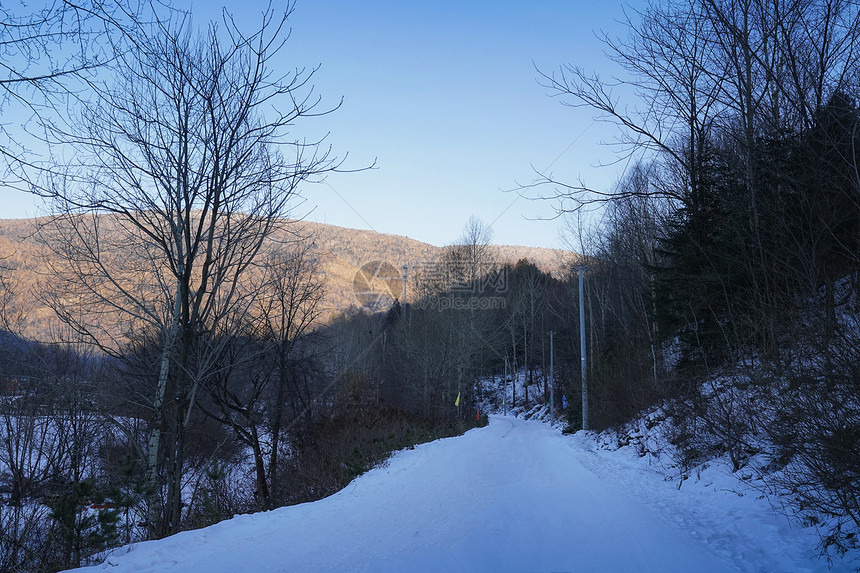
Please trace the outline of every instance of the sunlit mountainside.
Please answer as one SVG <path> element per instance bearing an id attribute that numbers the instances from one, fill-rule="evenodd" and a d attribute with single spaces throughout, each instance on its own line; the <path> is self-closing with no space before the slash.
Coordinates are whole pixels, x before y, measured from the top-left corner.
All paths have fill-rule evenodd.
<path id="1" fill-rule="evenodd" d="M 304 221 L 291 221 L 274 241 L 288 243 L 295 237 L 307 237 L 313 244 L 313 251 L 318 258 L 320 271 L 325 275 L 326 283 L 325 307 L 328 316 L 359 304 L 353 292 L 354 279 L 361 266 L 374 261 L 386 262 L 397 270 L 406 265 L 413 269 L 432 264 L 442 255 L 445 249 L 407 237 Z M 49 340 L 60 326 L 51 310 L 40 298 L 40 294 L 51 281 L 50 263 L 55 255 L 38 237 L 37 231 L 40 219 L 0 220 L 0 262 L 10 283 L 11 297 L 7 306 L 7 312 L 19 326 L 23 335 L 41 340 Z M 514 263 L 525 258 L 545 271 L 562 276 L 575 255 L 570 252 L 552 249 L 501 245 L 493 247 L 493 256 L 498 264 Z"/>

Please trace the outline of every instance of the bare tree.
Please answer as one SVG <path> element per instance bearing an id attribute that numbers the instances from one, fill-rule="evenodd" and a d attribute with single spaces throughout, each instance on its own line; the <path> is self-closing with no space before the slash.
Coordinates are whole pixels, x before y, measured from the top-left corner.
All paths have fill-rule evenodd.
<path id="1" fill-rule="evenodd" d="M 443 253 L 439 268 L 435 269 L 448 284 L 437 285 L 441 288 L 449 288 L 456 283 L 466 286 L 476 284 L 480 277 L 490 272 L 494 263 L 495 250 L 491 243 L 493 236 L 492 228 L 488 227 L 476 216 L 472 215 L 466 224 L 461 235 L 454 244 L 447 247 Z"/>
<path id="2" fill-rule="evenodd" d="M 262 280 L 258 284 L 247 314 L 241 318 L 248 327 L 224 335 L 244 334 L 244 341 L 235 337 L 224 358 L 224 366 L 208 390 L 215 408 L 206 408 L 206 413 L 230 427 L 238 439 L 250 447 L 254 458 L 258 501 L 264 509 L 274 509 L 279 493 L 280 457 L 286 432 L 303 418 L 310 418 L 312 398 L 308 380 L 320 343 L 311 338 L 311 330 L 318 325 L 323 311 L 322 302 L 325 287 L 310 239 L 298 238 L 295 244 L 274 251 L 264 263 Z"/>
<path id="3" fill-rule="evenodd" d="M 6 259 L 0 259 L 0 329 L 10 331 L 12 317 L 10 317 L 11 309 L 11 302 L 14 296 L 14 290 L 12 274 L 10 267 L 6 265 Z"/>
<path id="4" fill-rule="evenodd" d="M 594 109 L 598 119 L 619 125 L 620 160 L 638 154 L 664 162 L 663 172 L 679 170 L 682 178 L 656 179 L 646 190 L 626 187 L 603 190 L 555 179 L 551 173 L 541 173 L 533 184 L 523 186 L 523 192 L 561 201 L 561 211 L 575 210 L 584 205 L 630 195 L 668 198 L 686 206 L 697 200 L 709 174 L 707 165 L 716 145 L 732 145 L 745 188 L 751 227 L 761 247 L 762 179 L 774 176 L 761 168 L 761 137 L 773 138 L 812 128 L 817 113 L 834 93 L 849 91 L 857 84 L 860 53 L 860 7 L 853 1 L 769 3 L 758 0 L 680 0 L 667 3 L 651 3 L 625 20 L 629 36 L 619 40 L 603 35 L 609 59 L 620 67 L 620 75 L 607 79 L 571 63 L 553 72 L 540 72 L 543 85 L 566 105 Z M 635 99 L 625 106 L 622 98 L 631 96 Z"/>
<path id="5" fill-rule="evenodd" d="M 86 1 L 52 1 L 39 6 L 18 7 L 10 6 L 0 7 L 0 51 L 5 56 L 0 66 L 0 86 L 8 98 L 14 98 L 27 104 L 27 95 L 18 90 L 21 85 L 44 91 L 54 91 L 50 85 L 56 86 L 66 78 L 97 67 L 105 56 L 93 41 L 103 30 L 104 23 L 115 21 L 118 8 L 113 2 Z"/>
<path id="6" fill-rule="evenodd" d="M 684 0 L 666 5 L 652 4 L 634 15 L 640 20 L 636 24 L 631 16 L 626 21 L 630 36 L 624 40 L 615 40 L 604 34 L 603 40 L 610 58 L 626 74 L 606 80 L 576 65 L 568 64 L 551 73 L 540 72 L 545 87 L 568 106 L 592 108 L 598 115 L 598 119 L 617 124 L 620 128 L 618 143 L 622 160 L 631 156 L 655 153 L 682 168 L 687 176 L 683 187 L 653 185 L 647 189 L 620 188 L 609 190 L 594 189 L 581 184 L 558 181 L 550 173 L 538 174 L 537 182 L 524 187 L 525 192 L 550 187 L 554 190 L 540 197 L 560 200 L 562 210 L 577 210 L 584 205 L 639 193 L 668 198 L 682 202 L 695 195 L 700 179 L 698 171 L 708 152 L 709 135 L 722 108 L 719 98 L 725 67 L 713 53 L 710 22 L 699 16 L 694 7 L 697 0 Z M 641 101 L 636 105 L 624 106 L 613 87 L 624 93 L 634 93 Z"/>
<path id="7" fill-rule="evenodd" d="M 160 333 L 161 355 L 155 389 L 150 402 L 152 414 L 147 463 L 150 482 L 157 483 L 160 455 L 166 456 L 168 493 L 165 520 L 159 527 L 157 499 L 149 499 L 153 535 L 173 534 L 180 529 L 184 437 L 198 393 L 214 371 L 224 338 L 207 336 L 249 304 L 239 295 L 242 278 L 258 260 L 267 238 L 284 224 L 298 185 L 335 167 L 330 155 L 316 144 L 289 136 L 294 122 L 323 112 L 308 82 L 315 70 L 301 70 L 276 76 L 270 62 L 285 44 L 291 4 L 281 14 L 267 9 L 256 32 L 245 34 L 225 11 L 221 28 L 213 23 L 199 36 L 185 15 L 153 13 L 153 22 L 129 33 L 136 50 L 118 53 L 107 79 L 90 82 L 93 98 L 82 103 L 80 115 L 68 125 L 53 122 L 47 126 L 53 143 L 74 149 L 76 159 L 39 180 L 32 189 L 52 201 L 56 214 L 44 235 L 63 257 L 56 270 L 60 292 L 50 300 L 61 318 L 87 339 L 114 353 L 129 339 L 130 329 L 144 324 Z M 98 327 L 84 308 L 114 319 L 109 328 Z M 171 438 L 166 448 L 161 442 L 164 429 Z"/>
<path id="8" fill-rule="evenodd" d="M 310 414 L 311 400 L 305 372 L 318 351 L 309 336 L 311 329 L 318 325 L 323 312 L 322 301 L 326 289 L 312 243 L 306 241 L 286 252 L 278 253 L 269 261 L 267 279 L 268 294 L 260 300 L 260 311 L 264 321 L 264 340 L 268 340 L 273 345 L 275 385 L 269 411 L 271 448 L 269 468 L 272 495 L 278 495 L 279 455 L 286 423 L 295 424 L 301 417 Z M 292 420 L 285 418 L 288 413 L 292 416 Z"/>
<path id="9" fill-rule="evenodd" d="M 40 170 L 37 149 L 41 137 L 37 119 L 63 113 L 65 105 L 93 77 L 99 68 L 114 57 L 113 49 L 122 47 L 121 37 L 132 26 L 139 12 L 139 4 L 135 2 L 117 2 L 113 0 L 53 0 L 40 5 L 8 4 L 0 7 L 0 106 L 6 119 L 0 127 L 0 155 L 7 167 L 4 184 L 27 190 L 25 183 L 35 170 Z"/>

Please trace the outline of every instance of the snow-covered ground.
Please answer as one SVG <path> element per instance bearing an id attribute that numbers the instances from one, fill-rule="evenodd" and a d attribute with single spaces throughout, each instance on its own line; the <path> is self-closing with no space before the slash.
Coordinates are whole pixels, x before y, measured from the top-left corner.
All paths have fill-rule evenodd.
<path id="1" fill-rule="evenodd" d="M 544 422 L 494 415 L 488 427 L 469 431 L 465 436 L 436 441 L 397 453 L 386 465 L 360 476 L 341 492 L 323 500 L 259 514 L 239 516 L 204 529 L 117 550 L 97 569 L 144 572 L 435 571 L 726 572 L 730 571 L 797 572 L 829 570 L 814 554 L 815 532 L 789 525 L 758 493 L 715 465 L 679 485 L 629 446 L 613 451 L 601 448 L 593 435 L 582 433 L 568 437 Z M 849 563 L 836 563 L 832 571 L 853 571 Z"/>

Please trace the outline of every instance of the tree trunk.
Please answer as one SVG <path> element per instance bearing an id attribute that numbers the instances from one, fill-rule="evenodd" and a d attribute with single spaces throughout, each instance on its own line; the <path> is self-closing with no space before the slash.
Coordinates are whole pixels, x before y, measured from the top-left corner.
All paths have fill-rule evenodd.
<path id="1" fill-rule="evenodd" d="M 156 538 L 160 529 L 159 524 L 161 517 L 159 506 L 158 462 L 161 437 L 161 427 L 164 411 L 164 404 L 170 368 L 170 356 L 174 339 L 178 328 L 180 309 L 180 287 L 178 283 L 171 324 L 166 334 L 162 351 L 159 375 L 153 407 L 153 413 L 148 444 L 147 477 L 147 483 L 150 489 L 147 495 L 148 526 L 150 538 Z"/>
<path id="2" fill-rule="evenodd" d="M 271 430 L 272 450 L 270 455 L 269 472 L 269 478 L 271 486 L 269 492 L 271 497 L 278 496 L 278 480 L 279 446 L 282 428 L 283 408 L 284 398 L 286 393 L 287 377 L 286 353 L 285 342 L 283 342 L 279 345 L 278 368 L 278 384 L 274 408 L 272 415 L 273 420 Z"/>
<path id="3" fill-rule="evenodd" d="M 185 429 L 182 423 L 182 407 L 177 407 L 175 414 L 175 429 L 171 446 L 172 450 L 170 465 L 166 509 L 166 522 L 164 530 L 167 535 L 172 535 L 181 531 L 182 513 L 182 483 L 184 460 L 184 451 Z"/>
<path id="4" fill-rule="evenodd" d="M 259 498 L 262 502 L 262 507 L 267 510 L 273 509 L 272 502 L 267 482 L 265 467 L 256 425 L 252 422 L 250 425 L 252 440 L 252 446 L 255 464 L 255 468 L 257 485 L 257 493 Z"/>

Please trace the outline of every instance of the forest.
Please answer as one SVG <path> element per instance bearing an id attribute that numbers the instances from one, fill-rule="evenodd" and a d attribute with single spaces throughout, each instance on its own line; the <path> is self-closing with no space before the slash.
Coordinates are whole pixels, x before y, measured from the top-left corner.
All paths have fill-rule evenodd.
<path id="1" fill-rule="evenodd" d="M 566 105 L 582 106 L 619 127 L 618 146 L 631 167 L 613 190 L 606 192 L 542 177 L 528 191 L 559 201 L 563 211 L 574 212 L 588 206 L 603 205 L 605 216 L 582 240 L 593 259 L 592 300 L 605 320 L 591 324 L 601 342 L 594 368 L 640 393 L 652 387 L 668 399 L 663 414 L 674 417 L 676 432 L 671 438 L 689 468 L 714 456 L 728 456 L 734 468 L 755 468 L 781 495 L 780 502 L 804 523 L 825 524 L 820 550 L 839 553 L 856 546 L 860 512 L 860 336 L 858 329 L 860 250 L 860 126 L 858 122 L 860 9 L 856 2 L 828 1 L 810 3 L 706 0 L 650 5 L 627 21 L 627 38 L 603 38 L 608 58 L 621 71 L 610 79 L 571 64 L 541 74 L 543 84 Z"/>
<path id="2" fill-rule="evenodd" d="M 19 331 L 27 311 L 11 304 L 19 288 L 13 255 L 0 262 L 0 369 L 0 571 L 54 571 L 95 562 L 109 548 L 212 524 L 237 513 L 266 510 L 328 496 L 399 449 L 488 423 L 486 410 L 539 404 L 565 420 L 567 432 L 619 427 L 647 411 L 672 420 L 670 439 L 683 472 L 718 456 L 764 477 L 796 520 L 823 526 L 822 553 L 856 549 L 860 518 L 860 239 L 860 6 L 850 1 L 676 0 L 630 12 L 626 37 L 602 39 L 618 76 L 604 77 L 574 64 L 538 72 L 545 87 L 565 105 L 585 108 L 619 127 L 618 150 L 629 169 L 612 189 L 595 189 L 542 174 L 520 193 L 558 203 L 580 252 L 553 274 L 524 258 L 511 265 L 492 244 L 492 230 L 474 217 L 437 259 L 384 272 L 379 261 L 355 276 L 356 305 L 323 320 L 326 285 L 311 235 L 295 232 L 288 217 L 301 185 L 342 168 L 330 148 L 294 135 L 295 126 L 331 112 L 311 90 L 314 71 L 274 72 L 269 63 L 286 41 L 288 12 L 267 11 L 258 30 L 245 31 L 229 18 L 198 33 L 182 11 L 87 2 L 57 4 L 31 16 L 4 12 L 1 49 L 13 68 L 0 82 L 6 102 L 32 105 L 52 161 L 35 161 L 20 133 L 3 131 L 4 183 L 44 197 L 52 209 L 34 233 L 51 262 L 36 295 L 61 323 L 49 340 L 27 340 Z M 57 62 L 39 57 L 60 43 L 91 46 Z M 596 208 L 602 216 L 582 225 L 578 215 Z"/>

